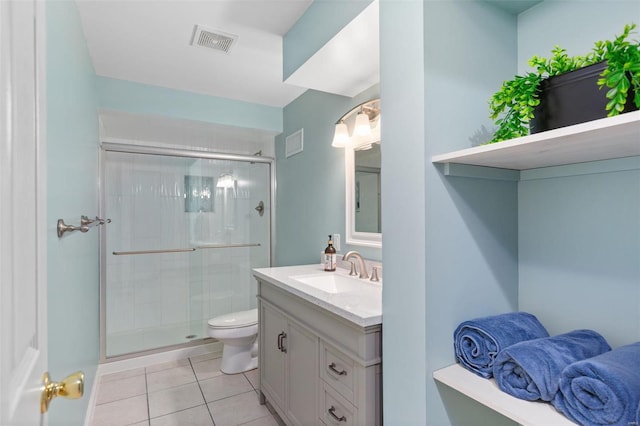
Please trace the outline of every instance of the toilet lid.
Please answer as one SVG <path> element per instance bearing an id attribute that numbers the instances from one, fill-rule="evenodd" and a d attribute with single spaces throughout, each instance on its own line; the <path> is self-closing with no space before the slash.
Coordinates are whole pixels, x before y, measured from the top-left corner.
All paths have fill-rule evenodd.
<path id="1" fill-rule="evenodd" d="M 258 309 L 251 309 L 251 310 L 236 312 L 220 316 L 213 318 L 208 321 L 209 326 L 215 328 L 233 328 L 251 326 L 257 324 L 258 320 Z"/>

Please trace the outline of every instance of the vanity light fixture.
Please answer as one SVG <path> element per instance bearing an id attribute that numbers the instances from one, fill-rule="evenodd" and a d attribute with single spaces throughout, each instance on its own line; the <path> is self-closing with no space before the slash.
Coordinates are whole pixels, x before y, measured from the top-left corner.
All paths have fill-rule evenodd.
<path id="1" fill-rule="evenodd" d="M 335 132 L 332 144 L 333 147 L 342 148 L 346 147 L 349 142 L 350 142 L 350 138 L 348 128 L 346 124 L 342 119 L 336 125 Z"/>
<path id="2" fill-rule="evenodd" d="M 359 105 L 352 109 L 340 118 L 336 123 L 334 137 L 331 146 L 339 148 L 351 147 L 355 149 L 365 149 L 370 148 L 372 143 L 379 143 L 380 139 L 380 99 L 373 99 Z M 349 130 L 350 128 L 354 129 L 351 136 Z"/>
<path id="3" fill-rule="evenodd" d="M 362 110 L 357 114 L 355 122 L 354 134 L 360 136 L 367 136 L 371 134 L 371 128 L 369 116 Z"/>

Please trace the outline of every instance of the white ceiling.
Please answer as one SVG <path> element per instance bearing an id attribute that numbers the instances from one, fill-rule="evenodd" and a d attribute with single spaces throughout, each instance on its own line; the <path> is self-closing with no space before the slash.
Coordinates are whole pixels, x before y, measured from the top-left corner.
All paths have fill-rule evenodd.
<path id="1" fill-rule="evenodd" d="M 375 0 L 318 51 L 293 73 L 286 81 L 288 83 L 344 96 L 353 97 L 380 81 L 379 26 L 379 2 Z"/>
<path id="2" fill-rule="evenodd" d="M 271 106 L 284 107 L 307 89 L 282 83 L 282 37 L 307 9 L 312 0 L 212 0 L 206 1 L 184 0 L 76 0 L 96 75 Z M 195 24 L 240 36 L 228 54 L 190 45 Z"/>
<path id="3" fill-rule="evenodd" d="M 76 0 L 96 75 L 283 108 L 309 88 L 349 96 L 354 96 L 379 81 L 378 1 L 374 2 L 295 72 L 289 78 L 286 83 L 282 81 L 282 38 L 307 9 L 313 0 Z M 195 24 L 239 36 L 229 54 L 190 45 Z M 486 0 L 515 14 L 541 1 L 539 0 Z"/>

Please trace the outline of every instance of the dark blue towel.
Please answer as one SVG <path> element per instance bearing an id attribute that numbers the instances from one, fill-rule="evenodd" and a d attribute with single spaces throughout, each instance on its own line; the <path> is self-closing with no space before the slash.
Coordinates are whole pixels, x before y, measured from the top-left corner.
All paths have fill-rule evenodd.
<path id="1" fill-rule="evenodd" d="M 624 426 L 633 425 L 637 420 L 637 413 L 640 402 L 640 341 L 633 344 L 621 347 L 589 359 L 573 363 L 563 370 L 560 380 L 560 390 L 553 401 L 554 407 L 573 421 L 586 426 L 599 426 L 603 425 Z"/>
<path id="2" fill-rule="evenodd" d="M 519 342 L 504 349 L 498 354 L 493 367 L 493 374 L 500 389 L 505 392 L 518 398 L 526 400 L 537 400 L 552 401 L 558 391 L 560 376 L 565 367 L 577 361 L 587 359 L 611 350 L 611 348 L 603 337 L 595 331 L 589 330 L 576 330 L 565 334 Z"/>
<path id="3" fill-rule="evenodd" d="M 533 314 L 522 312 L 515 312 L 465 321 L 459 325 L 454 332 L 454 349 L 457 360 L 467 369 L 484 378 L 492 378 L 493 364 L 496 356 L 503 349 L 511 345 L 522 341 L 549 336 L 546 330 Z"/>

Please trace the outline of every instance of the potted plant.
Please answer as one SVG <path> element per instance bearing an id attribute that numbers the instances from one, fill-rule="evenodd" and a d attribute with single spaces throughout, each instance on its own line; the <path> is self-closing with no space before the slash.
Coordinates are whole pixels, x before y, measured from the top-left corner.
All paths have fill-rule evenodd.
<path id="1" fill-rule="evenodd" d="M 552 55 L 549 59 L 534 56 L 527 62 L 534 70 L 503 83 L 501 89 L 493 95 L 490 101 L 491 118 L 498 127 L 490 143 L 501 141 L 527 135 L 530 129 L 532 133 L 599 118 L 617 115 L 621 113 L 640 108 L 640 42 L 636 40 L 630 42 L 629 37 L 637 25 L 625 25 L 623 33 L 611 41 L 597 41 L 592 51 L 585 56 L 568 56 L 566 50 L 557 46 L 552 50 Z M 601 100 L 595 100 L 590 96 L 587 101 L 579 98 L 585 91 L 594 93 Z M 561 106 L 568 96 L 573 104 L 573 109 Z M 568 92 L 564 95 L 554 95 L 555 86 Z M 587 111 L 590 106 L 597 109 L 594 116 Z M 572 80 L 568 85 L 564 82 L 556 83 L 556 79 Z M 587 113 L 584 117 L 575 117 L 576 111 Z M 557 117 L 559 113 L 571 115 L 568 117 Z M 606 94 L 602 89 L 607 86 Z M 592 76 L 591 80 L 584 79 Z"/>

